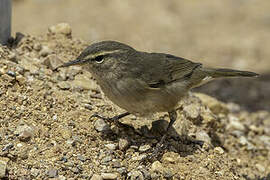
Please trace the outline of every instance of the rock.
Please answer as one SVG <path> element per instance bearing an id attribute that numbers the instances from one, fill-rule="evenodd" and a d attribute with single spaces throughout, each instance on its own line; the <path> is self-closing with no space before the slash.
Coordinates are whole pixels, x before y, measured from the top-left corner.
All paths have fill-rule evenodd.
<path id="1" fill-rule="evenodd" d="M 93 110 L 93 108 L 91 104 L 86 103 L 85 105 L 84 103 L 84 107 L 89 110 Z"/>
<path id="2" fill-rule="evenodd" d="M 94 80 L 89 78 L 90 77 L 83 75 L 85 74 L 78 74 L 77 76 L 76 74 L 74 81 L 71 81 L 71 86 L 74 88 L 80 88 L 86 90 L 90 90 L 97 91 L 98 93 L 99 89 L 99 88 L 97 84 Z"/>
<path id="3" fill-rule="evenodd" d="M 108 156 L 104 157 L 101 161 L 101 162 L 107 164 L 105 163 L 111 162 L 112 158 L 111 156 Z"/>
<path id="4" fill-rule="evenodd" d="M 108 132 L 110 129 L 109 125 L 103 120 L 101 119 L 97 119 L 99 120 L 96 120 L 94 125 L 95 129 L 99 132 Z"/>
<path id="5" fill-rule="evenodd" d="M 93 177 L 92 175 L 91 180 L 103 180 L 102 176 L 101 176 L 97 174 L 93 174 Z"/>
<path id="6" fill-rule="evenodd" d="M 152 163 L 151 167 L 151 171 L 154 172 L 162 173 L 164 168 L 163 168 L 162 164 L 158 161 L 156 161 Z"/>
<path id="7" fill-rule="evenodd" d="M 26 79 L 21 75 L 17 75 L 19 76 L 16 76 L 16 79 L 20 85 L 24 85 L 26 83 Z"/>
<path id="8" fill-rule="evenodd" d="M 117 168 L 117 172 L 122 175 L 126 174 L 127 173 L 127 169 L 124 167 L 120 167 L 122 168 Z"/>
<path id="9" fill-rule="evenodd" d="M 9 70 L 6 72 L 9 76 L 13 77 L 16 77 L 16 73 L 14 71 Z"/>
<path id="10" fill-rule="evenodd" d="M 139 151 L 142 152 L 144 152 L 150 149 L 152 147 L 148 144 L 144 145 L 143 145 L 139 147 Z"/>
<path id="11" fill-rule="evenodd" d="M 104 179 L 112 180 L 117 179 L 118 175 L 115 173 L 101 173 L 101 177 Z"/>
<path id="12" fill-rule="evenodd" d="M 47 176 L 50 178 L 54 178 L 58 176 L 58 170 L 54 169 L 49 169 L 47 172 Z"/>
<path id="13" fill-rule="evenodd" d="M 33 49 L 37 51 L 40 51 L 42 47 L 40 43 L 36 43 L 33 45 Z"/>
<path id="14" fill-rule="evenodd" d="M 229 115 L 229 121 L 230 121 L 226 128 L 230 130 L 234 130 L 245 131 L 245 128 L 243 124 L 238 121 L 240 120 L 236 117 Z"/>
<path id="15" fill-rule="evenodd" d="M 58 82 L 57 85 L 60 89 L 65 90 L 67 90 L 71 88 L 71 86 L 68 82 L 64 81 L 60 81 L 62 82 Z"/>
<path id="16" fill-rule="evenodd" d="M 64 127 L 60 129 L 60 133 L 64 139 L 68 139 L 72 137 L 72 131 L 69 129 L 65 127 Z"/>
<path id="17" fill-rule="evenodd" d="M 224 154 L 224 150 L 220 147 L 215 147 L 214 150 L 214 152 L 220 154 Z"/>
<path id="18" fill-rule="evenodd" d="M 8 158 L 0 157 L 0 178 L 5 178 L 6 176 L 7 169 L 7 165 L 9 160 Z"/>
<path id="19" fill-rule="evenodd" d="M 147 157 L 147 155 L 145 154 L 140 154 L 142 155 L 132 157 L 131 160 L 134 161 L 141 161 Z"/>
<path id="20" fill-rule="evenodd" d="M 25 142 L 29 141 L 33 135 L 31 132 L 27 131 L 22 131 L 24 132 L 20 133 L 19 138 L 20 141 Z"/>
<path id="21" fill-rule="evenodd" d="M 126 150 L 129 146 L 129 141 L 126 139 L 121 139 L 123 138 L 119 139 L 119 145 L 118 145 L 120 150 Z"/>
<path id="22" fill-rule="evenodd" d="M 183 107 L 184 114 L 185 112 L 186 114 L 186 116 L 190 118 L 195 119 L 199 117 L 200 113 L 200 106 L 192 104 L 190 104 Z"/>
<path id="23" fill-rule="evenodd" d="M 58 67 L 63 64 L 63 62 L 59 57 L 54 54 L 50 54 L 52 55 L 48 55 L 44 60 L 42 64 L 46 66 L 52 70 L 54 70 Z"/>
<path id="24" fill-rule="evenodd" d="M 210 145 L 211 145 L 211 139 L 207 132 L 206 132 L 203 130 L 196 132 L 196 140 L 199 140 L 204 142 Z"/>
<path id="25" fill-rule="evenodd" d="M 79 154 L 80 155 L 77 155 L 78 160 L 82 161 L 83 162 L 87 161 L 86 160 L 86 157 L 83 156 Z"/>
<path id="26" fill-rule="evenodd" d="M 137 180 L 144 180 L 145 179 L 142 172 L 135 170 L 132 171 L 128 173 L 128 177 L 131 177 L 128 179 Z"/>
<path id="27" fill-rule="evenodd" d="M 111 150 L 115 150 L 116 149 L 116 145 L 114 144 L 106 144 L 105 147 Z"/>
<path id="28" fill-rule="evenodd" d="M 52 53 L 53 51 L 47 46 L 42 46 L 42 48 L 40 52 L 39 53 L 40 56 L 45 57 Z"/>
<path id="29" fill-rule="evenodd" d="M 13 148 L 15 146 L 11 143 L 9 143 L 3 147 L 2 150 L 3 151 L 7 151 Z"/>
<path id="30" fill-rule="evenodd" d="M 229 112 L 227 107 L 226 104 L 223 103 L 214 98 L 209 96 L 205 94 L 199 93 L 194 93 L 195 96 L 199 97 L 199 98 L 202 102 L 204 104 L 209 107 L 210 110 L 215 114 L 220 114 L 220 113 L 224 114 L 228 114 L 228 112 Z"/>
<path id="31" fill-rule="evenodd" d="M 29 58 L 30 57 L 23 57 L 19 62 L 20 65 L 26 70 L 30 71 L 30 73 L 34 74 L 38 72 L 39 68 L 34 64 L 34 60 Z"/>
<path id="32" fill-rule="evenodd" d="M 249 144 L 248 139 L 247 141 L 246 137 L 242 136 L 239 138 L 239 142 L 241 145 L 245 145 Z"/>
<path id="33" fill-rule="evenodd" d="M 262 173 L 266 172 L 265 171 L 265 168 L 260 164 L 255 164 L 255 167 Z"/>
<path id="34" fill-rule="evenodd" d="M 72 32 L 72 30 L 69 24 L 67 23 L 59 23 L 59 24 L 52 26 L 48 28 L 49 33 L 56 34 L 62 34 L 68 36 L 70 36 Z"/>
<path id="35" fill-rule="evenodd" d="M 16 135 L 18 135 L 20 141 L 27 141 L 31 139 L 31 137 L 35 136 L 34 135 L 34 131 L 33 128 L 27 125 L 19 125 L 16 129 L 14 133 Z"/>
<path id="36" fill-rule="evenodd" d="M 40 170 L 35 168 L 31 168 L 31 170 L 30 171 L 32 176 L 36 177 L 40 174 Z"/>

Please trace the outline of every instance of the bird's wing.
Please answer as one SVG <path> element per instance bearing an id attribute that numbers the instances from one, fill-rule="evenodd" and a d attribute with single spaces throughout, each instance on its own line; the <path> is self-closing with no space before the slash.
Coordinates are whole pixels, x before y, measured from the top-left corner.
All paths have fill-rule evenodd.
<path id="1" fill-rule="evenodd" d="M 146 64 L 147 69 L 145 69 L 145 72 L 149 72 L 144 74 L 144 78 L 143 78 L 150 88 L 159 88 L 165 85 L 176 81 L 183 80 L 184 80 L 190 77 L 196 68 L 201 66 L 201 64 L 199 63 L 195 63 L 189 60 L 179 57 L 174 56 L 169 54 L 155 53 L 150 53 L 147 55 L 151 56 L 146 59 L 143 61 L 147 63 Z"/>

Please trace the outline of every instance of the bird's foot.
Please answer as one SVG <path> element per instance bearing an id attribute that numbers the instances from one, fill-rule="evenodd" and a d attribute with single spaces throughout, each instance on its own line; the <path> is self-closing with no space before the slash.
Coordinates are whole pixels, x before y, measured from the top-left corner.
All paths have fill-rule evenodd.
<path id="1" fill-rule="evenodd" d="M 136 130 L 133 126 L 126 124 L 123 123 L 119 121 L 122 118 L 130 114 L 130 113 L 127 112 L 119 115 L 117 115 L 116 116 L 109 118 L 111 117 L 104 117 L 98 114 L 93 114 L 90 118 L 90 119 L 95 118 L 101 119 L 109 123 L 113 123 L 118 127 L 126 129 L 130 129 L 136 134 L 142 136 L 142 134 Z"/>

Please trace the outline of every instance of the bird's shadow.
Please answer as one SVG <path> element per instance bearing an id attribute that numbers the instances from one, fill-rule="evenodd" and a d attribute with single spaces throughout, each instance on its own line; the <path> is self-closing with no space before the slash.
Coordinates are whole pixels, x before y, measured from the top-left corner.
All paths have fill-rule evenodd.
<path id="1" fill-rule="evenodd" d="M 152 122 L 151 129 L 146 126 L 142 126 L 136 130 L 133 126 L 124 124 L 126 125 L 119 127 L 116 134 L 112 129 L 110 132 L 104 133 L 102 135 L 104 139 L 118 142 L 120 138 L 126 139 L 130 142 L 130 146 L 134 146 L 139 147 L 147 144 L 152 146 L 149 150 L 145 152 L 139 152 L 143 153 L 152 154 L 149 156 L 153 159 L 146 159 L 149 161 L 160 160 L 165 152 L 173 152 L 178 153 L 181 157 L 185 157 L 193 154 L 202 147 L 204 142 L 195 139 L 186 135 L 182 135 L 178 134 L 178 133 L 174 127 L 171 127 L 170 131 L 167 137 L 160 150 L 157 154 L 153 154 L 155 149 L 158 145 L 162 137 L 166 133 L 166 129 L 169 123 L 163 118 Z"/>

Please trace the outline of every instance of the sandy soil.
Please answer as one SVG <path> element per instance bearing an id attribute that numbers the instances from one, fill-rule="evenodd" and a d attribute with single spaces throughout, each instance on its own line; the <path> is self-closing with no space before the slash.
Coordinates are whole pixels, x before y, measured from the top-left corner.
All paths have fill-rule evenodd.
<path id="1" fill-rule="evenodd" d="M 11 49 L 0 45 L 0 177 L 8 179 L 170 179 L 270 179 L 270 91 L 268 38 L 269 18 L 267 11 L 269 4 L 266 0 L 258 2 L 248 1 L 237 1 L 215 2 L 208 0 L 203 2 L 191 1 L 178 2 L 148 1 L 79 1 L 65 0 L 51 1 L 17 0 L 13 3 L 14 16 L 13 31 L 19 31 L 27 34 L 17 46 Z M 72 67 L 56 71 L 52 70 L 60 64 L 74 58 L 90 43 L 105 39 L 115 39 L 129 44 L 140 50 L 166 52 L 197 60 L 209 66 L 223 66 L 251 70 L 262 73 L 262 77 L 255 79 L 239 79 L 219 80 L 197 89 L 179 104 L 178 119 L 170 133 L 175 138 L 169 138 L 158 157 L 150 157 L 167 124 L 168 118 L 165 114 L 157 114 L 148 119 L 130 116 L 120 121 L 135 128 L 135 130 L 89 117 L 96 113 L 110 117 L 124 111 L 114 106 L 104 98 L 91 74 L 78 67 Z M 48 32 L 48 27 L 59 22 L 69 22 L 70 26 L 62 26 Z M 204 141 L 203 146 L 193 143 L 192 139 Z M 207 93 L 223 101 L 218 100 L 207 95 L 195 92 Z M 146 137 L 156 135 L 154 139 Z"/>

